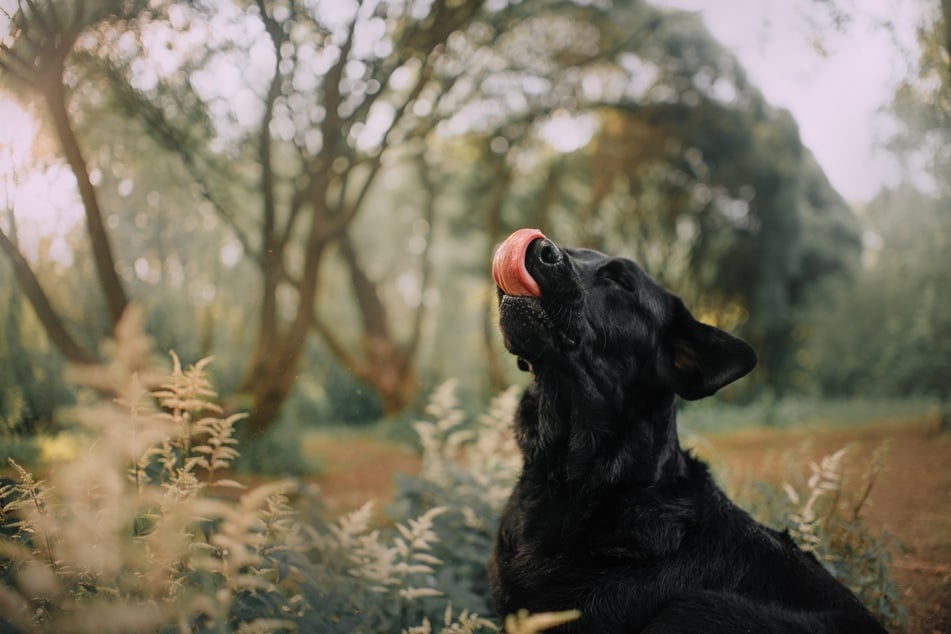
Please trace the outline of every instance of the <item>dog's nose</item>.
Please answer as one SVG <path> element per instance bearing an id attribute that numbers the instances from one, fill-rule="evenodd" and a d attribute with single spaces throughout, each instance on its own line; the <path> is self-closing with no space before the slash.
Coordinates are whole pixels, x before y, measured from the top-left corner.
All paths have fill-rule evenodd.
<path id="1" fill-rule="evenodd" d="M 529 246 L 526 255 L 526 264 L 531 263 L 535 263 L 544 266 L 554 266 L 560 264 L 563 259 L 562 253 L 555 244 L 546 238 L 540 238 L 533 241 Z"/>

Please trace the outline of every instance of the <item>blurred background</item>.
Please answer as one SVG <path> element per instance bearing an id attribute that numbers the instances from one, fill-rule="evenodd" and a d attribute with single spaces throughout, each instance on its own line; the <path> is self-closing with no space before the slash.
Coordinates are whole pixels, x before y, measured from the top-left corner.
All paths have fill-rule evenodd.
<path id="1" fill-rule="evenodd" d="M 411 415 L 433 386 L 452 376 L 474 403 L 521 379 L 497 337 L 489 263 L 494 246 L 516 227 L 538 226 L 557 242 L 631 257 L 686 300 L 700 318 L 751 340 L 762 359 L 755 374 L 720 399 L 738 404 L 834 399 L 903 400 L 917 413 L 948 399 L 951 382 L 951 297 L 949 293 L 949 89 L 947 3 L 828 0 L 759 3 L 690 1 L 477 1 L 93 2 L 45 3 L 2 1 L 0 71 L 0 427 L 5 435 L 55 431 L 58 408 L 77 397 L 61 378 L 63 362 L 94 362 L 128 302 L 142 303 L 157 351 L 173 349 L 188 363 L 214 354 L 213 376 L 228 406 L 252 412 L 245 431 L 259 437 L 276 425 L 354 425 Z"/>
<path id="2" fill-rule="evenodd" d="M 779 465 L 799 443 L 815 443 L 792 458 L 801 465 L 853 442 L 853 472 L 868 468 L 850 516 L 913 545 L 892 567 L 899 590 L 878 593 L 896 619 L 894 594 L 911 605 L 911 631 L 947 631 L 950 613 L 951 389 L 951 4 L 946 0 L 766 0 L 755 4 L 738 0 L 238 0 L 212 1 L 0 0 L 0 456 L 42 469 L 77 458 L 84 446 L 74 412 L 109 390 L 75 387 L 63 373 L 116 358 L 115 331 L 128 307 L 139 306 L 156 365 L 169 369 L 172 349 L 186 366 L 214 356 L 207 371 L 226 412 L 246 412 L 238 471 L 265 478 L 290 473 L 318 479 L 332 507 L 352 509 L 368 496 L 391 496 L 392 472 L 419 470 L 420 445 L 412 430 L 433 390 L 453 379 L 460 410 L 476 416 L 498 392 L 528 380 L 500 344 L 490 264 L 494 247 L 517 227 L 539 227 L 556 242 L 630 257 L 686 301 L 698 318 L 750 340 L 760 355 L 757 371 L 712 399 L 682 406 L 681 427 L 736 493 L 751 494 L 750 477 L 785 482 Z M 491 537 L 488 529 L 471 565 L 480 571 Z"/>

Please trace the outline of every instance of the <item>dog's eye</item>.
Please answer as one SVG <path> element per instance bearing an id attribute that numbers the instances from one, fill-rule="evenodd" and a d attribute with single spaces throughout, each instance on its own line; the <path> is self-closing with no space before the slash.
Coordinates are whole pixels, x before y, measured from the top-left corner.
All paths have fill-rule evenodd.
<path id="1" fill-rule="evenodd" d="M 599 276 L 608 281 L 628 291 L 634 291 L 634 280 L 628 271 L 622 265 L 615 263 L 609 263 L 601 268 L 598 272 Z"/>

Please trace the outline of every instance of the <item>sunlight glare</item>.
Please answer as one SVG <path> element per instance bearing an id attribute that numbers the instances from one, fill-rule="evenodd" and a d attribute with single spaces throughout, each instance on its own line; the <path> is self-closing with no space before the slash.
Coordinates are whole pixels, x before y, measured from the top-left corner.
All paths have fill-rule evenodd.
<path id="1" fill-rule="evenodd" d="M 66 237 L 83 216 L 83 210 L 78 198 L 75 178 L 69 168 L 57 162 L 41 165 L 34 154 L 34 146 L 38 131 L 37 121 L 14 100 L 0 97 L 0 121 L 4 122 L 0 129 L 0 221 L 4 229 L 9 231 L 8 214 L 14 213 L 20 249 L 29 260 L 36 262 L 39 258 L 41 249 L 50 261 L 63 266 L 70 266 L 73 262 L 73 254 Z"/>
<path id="2" fill-rule="evenodd" d="M 36 126 L 31 116 L 14 101 L 7 99 L 0 98 L 0 120 L 3 124 L 0 128 L 0 175 L 3 179 L 3 186 L 7 187 L 7 181 L 12 179 L 16 173 L 24 168 L 32 156 L 33 144 L 36 134 Z"/>
<path id="3" fill-rule="evenodd" d="M 595 133 L 596 123 L 595 119 L 592 115 L 586 114 L 578 116 L 573 116 L 562 110 L 557 110 L 551 118 L 540 126 L 539 133 L 542 138 L 557 151 L 563 153 L 573 152 L 587 145 Z"/>

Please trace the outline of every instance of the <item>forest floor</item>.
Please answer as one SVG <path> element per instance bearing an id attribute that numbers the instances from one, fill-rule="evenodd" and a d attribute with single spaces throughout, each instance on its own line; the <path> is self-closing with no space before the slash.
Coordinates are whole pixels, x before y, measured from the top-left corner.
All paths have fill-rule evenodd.
<path id="1" fill-rule="evenodd" d="M 759 429 L 734 432 L 727 435 L 708 435 L 694 444 L 697 452 L 730 482 L 766 481 L 778 485 L 790 476 L 790 463 L 798 465 L 808 476 L 808 460 L 817 460 L 848 445 L 844 479 L 862 478 L 882 442 L 889 444 L 884 466 L 860 514 L 870 528 L 887 532 L 894 540 L 892 573 L 899 586 L 908 615 L 908 631 L 912 634 L 951 632 L 951 433 L 939 433 L 937 421 L 911 421 L 907 422 L 826 431 L 814 429 Z M 371 498 L 378 500 L 381 508 L 394 494 L 393 473 L 417 471 L 418 459 L 411 449 L 374 438 L 317 433 L 304 442 L 305 451 L 317 453 L 327 466 L 316 480 L 331 511 L 347 511 L 358 507 Z"/>

